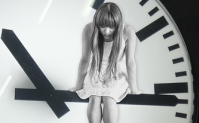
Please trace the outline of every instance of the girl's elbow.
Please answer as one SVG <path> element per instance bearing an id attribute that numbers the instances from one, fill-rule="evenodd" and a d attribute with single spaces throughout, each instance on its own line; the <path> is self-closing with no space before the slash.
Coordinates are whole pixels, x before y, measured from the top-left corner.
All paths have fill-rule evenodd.
<path id="1" fill-rule="evenodd" d="M 135 62 L 133 61 L 127 61 L 126 64 L 126 66 L 130 67 L 135 66 Z"/>

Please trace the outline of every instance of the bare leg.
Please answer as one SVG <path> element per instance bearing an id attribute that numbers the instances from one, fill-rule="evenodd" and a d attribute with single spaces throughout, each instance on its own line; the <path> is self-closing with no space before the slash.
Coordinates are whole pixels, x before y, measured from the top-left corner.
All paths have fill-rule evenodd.
<path id="1" fill-rule="evenodd" d="M 103 117 L 104 123 L 117 123 L 118 117 L 118 108 L 116 102 L 113 98 L 109 97 L 104 97 L 106 96 L 102 97 L 104 106 L 103 111 Z"/>
<path id="2" fill-rule="evenodd" d="M 87 118 L 88 116 L 89 123 L 101 123 L 102 118 L 102 114 L 101 101 L 101 97 L 99 96 L 90 96 L 87 110 Z"/>

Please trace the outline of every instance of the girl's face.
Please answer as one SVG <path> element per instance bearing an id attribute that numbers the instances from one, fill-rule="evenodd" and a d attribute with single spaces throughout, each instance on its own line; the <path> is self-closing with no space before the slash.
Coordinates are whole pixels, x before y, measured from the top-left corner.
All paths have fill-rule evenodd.
<path id="1" fill-rule="evenodd" d="M 114 34 L 115 28 L 105 27 L 99 27 L 101 34 L 105 37 L 103 38 L 110 39 L 108 38 L 112 37 L 113 32 Z"/>

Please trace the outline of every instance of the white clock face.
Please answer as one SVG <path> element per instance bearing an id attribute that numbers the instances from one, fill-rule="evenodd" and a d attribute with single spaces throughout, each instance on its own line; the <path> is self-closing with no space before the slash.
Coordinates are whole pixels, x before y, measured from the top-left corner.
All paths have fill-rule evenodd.
<path id="1" fill-rule="evenodd" d="M 193 110 L 193 87 L 192 82 L 191 67 L 187 50 L 182 37 L 179 31 L 171 17 L 161 3 L 155 0 L 106 0 L 103 2 L 115 2 L 121 9 L 125 23 L 133 26 L 137 35 L 136 59 L 137 67 L 137 75 L 138 87 L 146 94 L 174 95 L 183 102 L 174 106 L 147 105 L 147 100 L 145 105 L 133 105 L 119 104 L 119 119 L 118 123 L 181 123 L 187 123 L 191 122 Z M 84 26 L 88 23 L 92 21 L 94 14 L 96 10 L 92 8 L 93 0 L 45 0 L 41 1 L 13 0 L 1 0 L 0 5 L 0 34 L 2 34 L 2 29 L 6 29 L 13 30 L 16 35 L 56 90 L 66 90 L 74 86 L 77 76 L 78 65 L 81 55 L 81 34 Z M 87 103 L 73 102 L 65 102 L 70 111 L 59 119 L 56 116 L 45 101 L 28 101 L 14 100 L 15 94 L 15 88 L 21 88 L 36 89 L 32 82 L 5 45 L 1 39 L 0 44 L 0 118 L 3 123 L 25 122 L 28 123 L 42 122 L 55 123 L 63 123 L 67 122 L 76 123 L 87 123 L 86 108 L 87 110 Z"/>

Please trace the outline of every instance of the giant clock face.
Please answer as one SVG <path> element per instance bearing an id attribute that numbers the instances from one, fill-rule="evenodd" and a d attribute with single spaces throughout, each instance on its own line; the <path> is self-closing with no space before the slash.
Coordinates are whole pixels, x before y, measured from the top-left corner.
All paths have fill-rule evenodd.
<path id="1" fill-rule="evenodd" d="M 95 0 L 93 3 L 93 0 L 60 0 L 56 1 L 50 0 L 36 1 L 16 0 L 1 0 L 0 5 L 0 32 L 1 36 L 0 47 L 0 118 L 2 123 L 12 123 L 16 122 L 33 123 L 37 122 L 60 123 L 64 123 L 68 122 L 75 123 L 87 123 L 86 108 L 87 110 L 87 103 L 79 102 L 73 100 L 69 92 L 69 101 L 59 103 L 65 105 L 71 110 L 63 115 L 58 119 L 54 113 L 52 103 L 57 97 L 62 97 L 58 94 L 56 95 L 52 94 L 48 95 L 51 100 L 37 101 L 32 100 L 26 101 L 21 99 L 15 100 L 17 94 L 15 88 L 34 89 L 38 92 L 43 94 L 42 90 L 46 91 L 50 88 L 52 92 L 56 90 L 66 90 L 74 86 L 77 76 L 78 65 L 81 55 L 81 34 L 84 26 L 88 23 L 92 21 L 97 6 L 104 2 L 115 2 L 120 8 L 123 14 L 124 22 L 134 27 L 137 37 L 136 57 L 137 67 L 137 79 L 139 88 L 144 94 L 131 99 L 139 99 L 128 103 L 119 104 L 119 123 L 187 123 L 191 122 L 193 110 L 193 87 L 192 82 L 191 67 L 187 50 L 182 37 L 175 23 L 160 1 L 154 0 Z M 38 78 L 45 75 L 52 85 L 47 86 L 38 84 L 34 77 Z M 22 46 L 28 51 L 24 53 L 23 47 L 19 48 L 13 42 L 6 44 L 7 40 L 12 41 L 20 41 L 19 45 Z M 36 67 L 30 65 L 34 64 L 30 59 L 30 56 L 36 62 Z M 44 75 L 37 72 L 38 68 L 44 73 Z M 174 106 L 172 100 L 175 96 Z M 27 70 L 27 64 L 31 66 Z M 16 54 L 15 50 L 20 52 Z M 24 55 L 26 57 L 19 57 Z"/>

